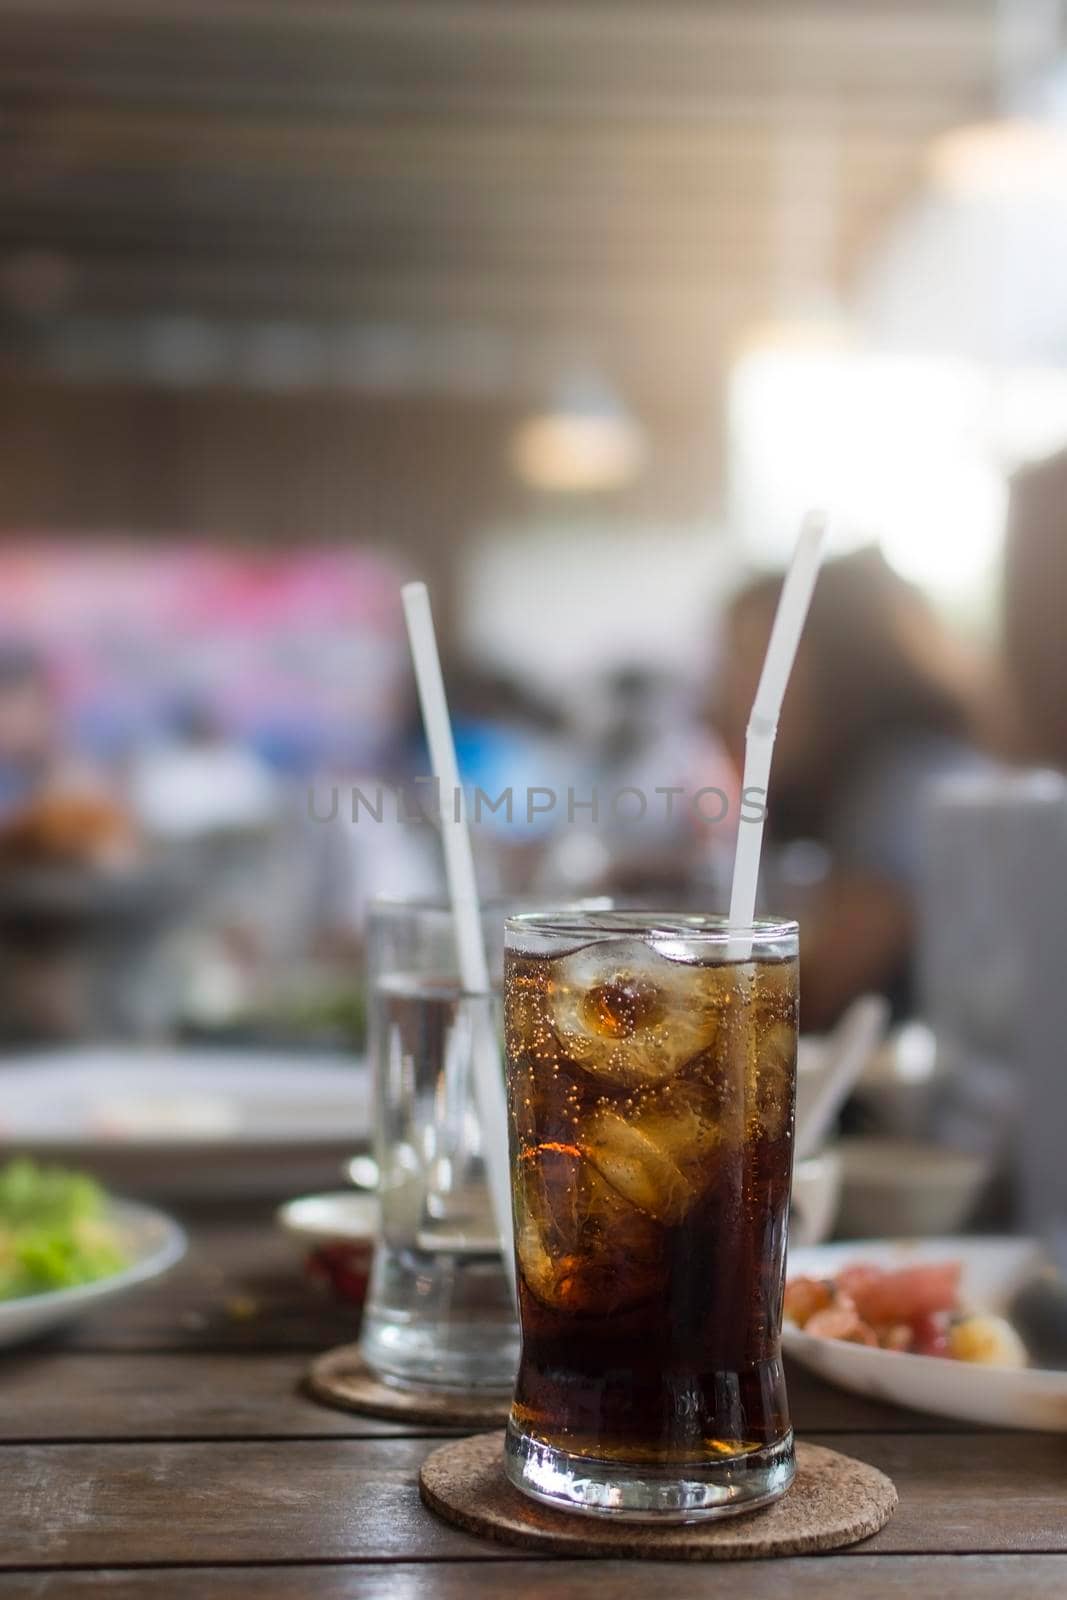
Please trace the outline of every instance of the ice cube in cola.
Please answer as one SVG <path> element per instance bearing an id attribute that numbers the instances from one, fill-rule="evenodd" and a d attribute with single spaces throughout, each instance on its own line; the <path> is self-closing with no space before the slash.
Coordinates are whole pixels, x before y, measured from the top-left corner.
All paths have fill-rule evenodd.
<path id="1" fill-rule="evenodd" d="M 763 1500 L 786 1487 L 792 1472 L 791 1439 L 779 1348 L 785 1241 L 791 1171 L 797 1008 L 795 940 L 735 961 L 727 940 L 644 937 L 616 913 L 606 924 L 620 932 L 554 953 L 550 941 L 510 938 L 505 971 L 505 1024 L 511 1120 L 516 1246 L 523 1345 L 508 1451 L 579 1459 L 588 1478 L 592 1463 L 688 1480 L 712 1468 L 733 1485 L 727 1495 L 689 1504 L 693 1514 L 754 1503 L 742 1488 L 746 1464 L 783 1456 Z M 532 1474 L 509 1458 L 509 1475 L 529 1492 L 555 1499 Z"/>

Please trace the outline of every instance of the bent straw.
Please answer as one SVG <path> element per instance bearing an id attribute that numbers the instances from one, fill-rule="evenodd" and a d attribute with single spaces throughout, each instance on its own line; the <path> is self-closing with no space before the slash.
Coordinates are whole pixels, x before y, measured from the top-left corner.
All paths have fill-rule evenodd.
<path id="1" fill-rule="evenodd" d="M 471 844 L 428 592 L 425 582 L 404 584 L 401 592 L 421 709 L 435 778 L 438 784 L 446 873 L 457 943 L 461 983 L 465 994 L 489 997 L 491 990 Z M 489 1006 L 475 1009 L 473 1051 L 474 1091 L 483 1137 L 490 1198 L 507 1277 L 515 1292 L 506 1103 L 499 1048 Z"/>
<path id="2" fill-rule="evenodd" d="M 759 820 L 739 821 L 729 915 L 729 928 L 742 930 L 729 946 L 730 959 L 745 960 L 751 953 L 752 939 L 743 935 L 753 924 L 771 764 L 780 711 L 819 569 L 827 522 L 823 512 L 809 512 L 804 521 L 782 590 L 746 734 L 746 750 L 742 788 L 744 798 L 755 792 L 763 796 Z"/>

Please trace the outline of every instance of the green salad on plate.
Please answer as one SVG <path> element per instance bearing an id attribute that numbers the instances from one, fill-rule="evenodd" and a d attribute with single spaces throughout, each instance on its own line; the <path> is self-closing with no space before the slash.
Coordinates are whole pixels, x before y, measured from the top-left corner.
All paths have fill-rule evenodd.
<path id="1" fill-rule="evenodd" d="M 0 1302 L 89 1283 L 117 1273 L 130 1263 L 118 1229 L 108 1220 L 106 1192 L 89 1176 L 56 1167 L 42 1166 L 26 1158 L 16 1158 L 0 1168 Z"/>

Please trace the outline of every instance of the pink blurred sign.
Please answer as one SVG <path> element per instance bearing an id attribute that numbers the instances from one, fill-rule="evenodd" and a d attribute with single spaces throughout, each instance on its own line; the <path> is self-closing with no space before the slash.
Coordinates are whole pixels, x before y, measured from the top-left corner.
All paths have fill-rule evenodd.
<path id="1" fill-rule="evenodd" d="M 388 558 L 370 551 L 321 546 L 278 555 L 198 544 L 16 539 L 0 544 L 0 638 L 34 645 L 46 660 L 75 730 L 84 742 L 107 754 L 162 727 L 178 706 L 196 706 L 213 714 L 229 731 L 248 739 L 274 760 L 302 766 L 331 758 L 361 761 L 378 751 L 398 724 L 407 680 L 399 595 L 401 574 Z"/>

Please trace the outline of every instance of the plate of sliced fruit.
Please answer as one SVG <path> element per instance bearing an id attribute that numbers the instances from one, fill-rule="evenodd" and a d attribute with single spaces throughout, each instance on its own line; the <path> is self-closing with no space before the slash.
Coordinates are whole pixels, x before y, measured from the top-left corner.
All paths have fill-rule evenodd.
<path id="1" fill-rule="evenodd" d="M 1067 1361 L 1061 1358 L 1066 1289 L 1035 1241 L 1018 1238 L 956 1238 L 858 1241 L 790 1251 L 782 1344 L 790 1357 L 828 1381 L 856 1393 L 943 1417 L 1017 1429 L 1067 1433 Z"/>

